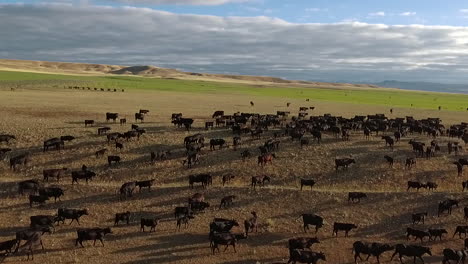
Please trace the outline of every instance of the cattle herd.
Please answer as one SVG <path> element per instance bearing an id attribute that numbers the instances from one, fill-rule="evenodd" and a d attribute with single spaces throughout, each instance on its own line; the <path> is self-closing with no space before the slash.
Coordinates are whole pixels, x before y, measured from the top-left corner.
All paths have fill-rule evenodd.
<path id="1" fill-rule="evenodd" d="M 288 141 L 300 148 L 313 144 L 322 144 L 323 135 L 349 142 L 351 133 L 365 140 L 375 137 L 383 140 L 388 149 L 388 154 L 380 158 L 392 168 L 397 159 L 391 154 L 395 145 L 409 138 L 407 145 L 414 153 L 403 160 L 405 170 L 411 170 L 417 165 L 418 159 L 430 159 L 443 151 L 451 155 L 448 163 L 455 165 L 458 176 L 462 176 L 464 166 L 468 166 L 468 159 L 462 157 L 463 149 L 468 142 L 468 123 L 453 124 L 446 128 L 439 118 L 416 119 L 410 116 L 398 118 L 389 118 L 382 114 L 345 118 L 329 114 L 308 117 L 313 107 L 301 107 L 298 115 L 292 116 L 287 111 L 279 111 L 275 114 L 239 113 L 228 115 L 219 110 L 214 112 L 210 121 L 206 121 L 203 128 L 232 131 L 232 141 L 221 138 L 205 139 L 204 133 L 195 133 L 185 137 L 182 143 L 185 149 L 181 165 L 188 170 L 195 168 L 202 162 L 206 153 L 214 153 L 221 149 L 232 148 L 245 163 L 253 157 L 260 168 L 270 166 L 278 158 L 276 153 L 282 143 Z M 34 249 L 45 248 L 41 238 L 46 234 L 53 235 L 57 226 L 64 223 L 80 225 L 80 218 L 87 216 L 92 209 L 78 208 L 59 208 L 55 215 L 30 215 L 30 227 L 16 233 L 16 237 L 0 243 L 0 249 L 5 257 L 22 252 L 33 256 Z M 28 195 L 29 207 L 41 206 L 52 198 L 59 203 L 67 194 L 58 186 L 45 187 L 47 182 L 54 180 L 58 183 L 68 178 L 72 185 L 91 182 L 99 174 L 84 165 L 80 168 L 43 168 L 43 180 L 29 179 L 17 183 L 19 198 Z M 263 216 L 254 211 L 243 222 L 243 233 L 232 232 L 233 227 L 240 226 L 238 219 L 216 218 L 206 224 L 209 229 L 207 240 L 212 254 L 218 254 L 222 245 L 225 252 L 230 247 L 236 252 L 236 244 L 242 240 L 256 238 L 250 233 L 256 233 Z M 357 241 L 352 244 L 354 261 L 373 258 L 380 263 L 381 255 L 388 251 L 393 251 L 390 259 L 411 258 L 415 264 L 417 260 L 424 262 L 423 255 L 432 255 L 431 248 L 412 243 L 399 244 Z M 134 123 L 126 133 L 112 132 L 112 126 L 96 127 L 98 135 L 103 137 L 104 147 L 95 152 L 96 159 L 107 155 L 109 145 L 122 152 L 133 140 L 138 140 L 148 132 L 140 127 L 150 111 L 142 109 L 134 115 Z M 315 263 L 326 260 L 326 254 L 312 250 L 314 244 L 321 243 L 317 237 L 304 236 L 289 239 L 287 246 L 289 250 L 289 263 Z M 188 200 L 187 205 L 174 208 L 174 220 L 177 229 L 187 228 L 190 221 L 210 207 L 203 194 L 197 191 Z M 422 242 L 437 240 L 443 241 L 449 227 L 425 230 L 416 228 L 428 217 L 428 212 L 414 212 L 408 221 L 415 227 L 405 229 L 407 238 Z M 0 157 L 8 160 L 11 171 L 20 171 L 34 162 L 34 153 L 23 152 L 12 156 L 15 150 L 5 147 L 0 149 Z M 77 228 L 75 246 L 84 247 L 83 241 L 92 240 L 94 246 L 98 240 L 103 247 L 105 235 L 112 233 L 111 227 Z M 151 192 L 155 179 L 124 182 L 118 191 L 118 200 L 131 199 L 135 194 L 135 190 Z M 447 248 L 442 251 L 443 263 L 463 263 L 468 255 L 468 238 L 456 249 Z M 187 188 L 212 188 L 214 176 L 210 173 L 191 174 L 187 179 Z M 300 217 L 303 223 L 303 231 L 307 233 L 311 225 L 317 234 L 325 224 L 325 219 L 316 213 L 304 213 Z M 65 149 L 68 142 L 75 140 L 75 136 L 63 135 L 45 140 L 42 148 L 43 152 Z M 359 223 L 339 222 L 328 219 L 332 223 L 333 237 L 347 236 L 359 229 Z M 350 156 L 331 159 L 336 174 L 351 170 L 360 161 Z M 401 184 L 401 188 L 406 191 L 437 190 L 437 182 L 421 182 L 409 179 Z M 459 207 L 461 201 L 447 198 L 434 205 L 438 217 L 450 214 Z M 177 128 L 193 129 L 194 119 L 185 117 L 182 113 L 173 113 L 169 120 Z M 254 191 L 274 182 L 274 177 L 264 174 L 253 176 L 248 184 Z M 140 222 L 140 232 L 158 232 L 159 218 L 142 218 Z M 150 163 L 162 162 L 172 157 L 171 149 L 147 153 Z M 132 211 L 116 212 L 114 225 L 129 224 L 132 220 Z M 347 202 L 352 204 L 371 199 L 365 192 L 349 192 Z M 319 182 L 311 178 L 301 178 L 299 190 L 312 191 Z M 127 118 L 119 118 L 119 114 L 108 112 L 105 116 L 105 122 L 115 122 L 126 127 Z M 234 194 L 221 198 L 219 210 L 232 206 L 238 197 Z M 108 154 L 106 160 L 109 167 L 118 166 L 123 160 L 121 156 Z M 249 148 L 239 149 L 246 138 L 255 142 L 264 138 L 264 142 L 258 144 L 258 149 Z M 12 141 L 21 140 L 14 135 L 1 134 L 0 143 L 6 146 Z M 455 226 L 453 236 L 466 237 L 468 226 Z M 229 185 L 235 175 L 222 176 L 222 185 Z M 95 128 L 96 120 L 86 119 L 83 126 Z M 413 135 L 427 135 L 427 142 L 413 140 Z M 460 181 L 460 192 L 468 188 L 468 181 Z M 468 220 L 468 207 L 464 207 L 464 216 Z M 440 144 L 442 138 L 449 143 Z M 209 152 L 202 150 L 209 145 Z"/>

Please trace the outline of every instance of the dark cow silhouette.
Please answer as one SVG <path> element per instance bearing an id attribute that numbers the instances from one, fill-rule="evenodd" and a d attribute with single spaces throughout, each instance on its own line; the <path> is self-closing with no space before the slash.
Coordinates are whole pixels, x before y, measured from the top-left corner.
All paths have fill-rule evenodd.
<path id="1" fill-rule="evenodd" d="M 135 113 L 135 122 L 139 120 L 142 122 L 144 121 L 144 114 L 140 113 Z"/>
<path id="2" fill-rule="evenodd" d="M 427 218 L 428 213 L 427 212 L 423 212 L 421 213 L 416 213 L 412 214 L 412 224 L 415 225 L 413 224 L 418 224 L 422 222 L 423 225 L 425 221 L 426 216 Z"/>
<path id="3" fill-rule="evenodd" d="M 226 143 L 227 142 L 223 139 L 211 139 L 210 142 L 210 150 L 215 150 L 215 147 L 218 146 L 219 146 L 219 150 L 220 148 L 221 150 Z"/>
<path id="4" fill-rule="evenodd" d="M 350 230 L 354 229 L 358 227 L 354 224 L 348 223 L 343 223 L 335 222 L 333 225 L 333 235 L 334 235 L 338 236 L 338 232 L 341 231 L 345 231 L 345 237 L 347 237 Z"/>
<path id="5" fill-rule="evenodd" d="M 446 211 L 447 211 L 449 215 L 451 215 L 452 209 L 454 206 L 458 207 L 459 202 L 458 200 L 448 199 L 441 202 L 439 202 L 438 207 L 438 217 L 440 217 L 440 215 Z"/>
<path id="6" fill-rule="evenodd" d="M 64 192 L 62 188 L 58 187 L 46 187 L 44 188 L 39 189 L 39 195 L 44 196 L 49 198 L 54 197 L 54 201 L 56 202 L 58 198 L 60 202 L 60 197 L 64 195 Z"/>
<path id="7" fill-rule="evenodd" d="M 86 180 L 86 184 L 87 182 L 97 175 L 94 172 L 86 170 L 81 170 L 79 171 L 73 171 L 72 174 L 72 184 L 77 183 L 79 179 L 84 179 Z"/>
<path id="8" fill-rule="evenodd" d="M 26 180 L 18 183 L 18 193 L 21 195 L 23 195 L 25 191 L 27 191 L 31 193 L 35 193 L 38 191 L 39 187 L 39 182 L 36 180 Z"/>
<path id="9" fill-rule="evenodd" d="M 158 224 L 160 219 L 156 218 L 141 218 L 140 225 L 140 231 L 145 232 L 145 228 L 146 226 L 150 227 L 150 232 L 154 231 L 153 232 L 157 231 L 155 229 Z"/>
<path id="10" fill-rule="evenodd" d="M 124 222 L 128 225 L 130 224 L 130 220 L 131 214 L 128 210 L 127 212 L 120 213 L 116 213 L 115 216 L 114 226 L 118 225 L 119 222 Z"/>
<path id="11" fill-rule="evenodd" d="M 92 125 L 90 126 L 94 125 L 95 121 L 93 120 L 85 120 L 84 123 L 85 123 L 85 127 L 87 127 L 88 125 Z"/>
<path id="12" fill-rule="evenodd" d="M 320 260 L 326 261 L 326 257 L 324 253 L 320 252 L 315 252 L 307 250 L 296 249 L 292 249 L 291 251 L 290 249 L 290 257 L 288 261 L 288 263 L 296 264 L 297 262 L 302 263 L 315 264 Z"/>
<path id="13" fill-rule="evenodd" d="M 303 188 L 303 186 L 310 186 L 311 189 L 311 191 L 316 182 L 312 179 L 302 179 L 301 177 L 300 181 L 301 187 L 301 192 Z"/>
<path id="14" fill-rule="evenodd" d="M 231 180 L 235 178 L 235 176 L 233 175 L 223 175 L 222 180 L 223 187 L 225 184 L 229 184 Z"/>
<path id="15" fill-rule="evenodd" d="M 410 237 L 414 237 L 416 239 L 414 240 L 420 239 L 422 244 L 424 237 L 430 237 L 430 234 L 427 232 L 420 230 L 415 229 L 408 227 L 406 230 L 406 235 L 408 240 Z"/>
<path id="16" fill-rule="evenodd" d="M 251 187 L 255 190 L 257 185 L 264 186 L 265 182 L 266 182 L 270 183 L 271 178 L 270 177 L 265 175 L 260 175 L 262 176 L 253 176 L 251 180 Z"/>
<path id="17" fill-rule="evenodd" d="M 408 181 L 407 184 L 407 191 L 409 191 L 411 189 L 417 189 L 419 191 L 420 188 L 427 188 L 426 184 L 415 181 Z"/>
<path id="18" fill-rule="evenodd" d="M 407 158 L 405 162 L 405 167 L 406 169 L 410 169 L 416 164 L 416 160 L 413 158 Z"/>
<path id="19" fill-rule="evenodd" d="M 70 226 L 75 220 L 80 226 L 79 219 L 84 215 L 88 215 L 88 210 L 86 209 L 73 209 L 63 208 L 59 208 L 58 211 L 57 215 L 61 220 L 63 224 L 65 219 L 71 219 Z"/>
<path id="20" fill-rule="evenodd" d="M 199 174 L 197 175 L 189 175 L 189 185 L 192 189 L 195 182 L 196 183 L 201 183 L 203 188 L 207 188 L 207 186 L 212 184 L 212 176 L 208 174 Z"/>
<path id="21" fill-rule="evenodd" d="M 119 190 L 120 195 L 119 197 L 120 199 L 125 198 L 132 197 L 134 189 L 136 188 L 136 182 L 129 182 L 122 184 L 122 185 Z"/>
<path id="22" fill-rule="evenodd" d="M 355 202 L 357 200 L 358 204 L 362 198 L 367 198 L 367 195 L 365 193 L 361 192 L 349 192 L 348 195 L 348 203 L 351 202 Z"/>
<path id="23" fill-rule="evenodd" d="M 391 147 L 393 150 L 394 142 L 395 142 L 393 138 L 389 136 L 382 136 L 382 140 L 383 139 L 385 140 L 385 144 L 387 147 L 387 145 Z"/>
<path id="24" fill-rule="evenodd" d="M 258 230 L 258 217 L 256 212 L 254 211 L 251 212 L 252 216 L 251 218 L 244 221 L 245 235 L 247 237 L 249 232 L 253 232 L 253 231 L 257 232 Z"/>
<path id="25" fill-rule="evenodd" d="M 290 250 L 293 249 L 309 249 L 314 245 L 312 244 L 320 243 L 317 237 L 299 237 L 297 238 L 293 238 L 288 240 L 288 246 Z"/>
<path id="26" fill-rule="evenodd" d="M 113 121 L 114 122 L 115 122 L 119 115 L 117 114 L 119 113 L 113 113 L 107 112 L 106 115 L 106 120 L 107 122 L 112 119 Z"/>
<path id="27" fill-rule="evenodd" d="M 151 188 L 153 185 L 155 181 L 155 179 L 150 179 L 152 180 L 136 181 L 136 186 L 140 187 L 139 188 L 139 192 L 141 192 L 141 189 L 144 188 L 148 188 L 149 192 L 151 192 Z"/>
<path id="28" fill-rule="evenodd" d="M 456 234 L 458 234 L 460 239 L 461 237 L 461 235 L 464 234 L 465 238 L 468 232 L 468 226 L 457 226 L 453 235 L 454 238 Z"/>
<path id="29" fill-rule="evenodd" d="M 62 168 L 58 169 L 44 169 L 43 172 L 43 180 L 45 181 L 49 181 L 47 180 L 51 177 L 58 179 L 56 180 L 59 181 L 62 174 L 68 170 L 67 168 Z"/>
<path id="30" fill-rule="evenodd" d="M 456 261 L 456 263 L 465 263 L 465 260 L 468 254 L 468 252 L 465 250 L 454 250 L 449 248 L 445 248 L 443 251 L 443 257 L 442 264 L 450 264 L 450 261 Z"/>
<path id="31" fill-rule="evenodd" d="M 316 234 L 323 225 L 323 218 L 317 215 L 311 214 L 302 214 L 301 216 L 303 220 L 303 226 L 304 232 L 307 232 L 308 228 L 309 230 L 309 225 L 315 226 L 315 228 Z"/>
<path id="32" fill-rule="evenodd" d="M 112 163 L 119 164 L 120 164 L 121 159 L 120 156 L 113 155 L 109 155 L 111 156 L 108 156 L 108 164 L 110 167 Z"/>
<path id="33" fill-rule="evenodd" d="M 176 225 L 178 230 L 180 231 L 181 225 L 184 224 L 184 228 L 188 228 L 187 227 L 189 223 L 190 219 L 194 219 L 194 216 L 190 215 L 187 215 L 177 218 Z"/>
<path id="34" fill-rule="evenodd" d="M 436 240 L 437 238 L 438 237 L 441 242 L 442 239 L 442 235 L 444 234 L 448 234 L 448 232 L 444 229 L 428 229 L 429 236 L 429 240 Z"/>
<path id="35" fill-rule="evenodd" d="M 222 198 L 220 204 L 219 209 L 223 208 L 222 207 L 226 208 L 228 206 L 232 205 L 233 201 L 237 198 L 235 195 L 228 195 L 230 196 L 226 196 Z"/>
<path id="36" fill-rule="evenodd" d="M 335 168 L 337 172 L 339 168 L 340 167 L 344 167 L 342 168 L 347 169 L 350 164 L 356 163 L 355 160 L 356 159 L 347 158 L 344 158 L 340 159 L 335 159 Z"/>
<path id="37" fill-rule="evenodd" d="M 425 254 L 432 256 L 432 254 L 430 248 L 421 246 L 414 245 L 410 245 L 398 244 L 395 247 L 395 251 L 391 258 L 391 261 L 398 254 L 401 263 L 403 263 L 402 257 L 404 256 L 413 257 L 414 261 L 413 260 L 414 264 L 416 263 L 416 258 L 419 258 L 424 264 L 424 259 L 423 261 L 422 256 Z"/>
<path id="38" fill-rule="evenodd" d="M 52 138 L 47 140 L 45 140 L 43 146 L 43 152 L 48 151 L 50 147 L 54 147 L 57 150 L 61 149 L 59 148 L 64 148 L 64 141 L 59 138 Z"/>
<path id="39" fill-rule="evenodd" d="M 372 256 L 376 257 L 378 263 L 380 263 L 380 257 L 384 252 L 389 251 L 394 249 L 394 247 L 387 244 L 377 243 L 366 243 L 361 241 L 357 241 L 353 243 L 354 259 L 355 263 L 357 263 L 357 258 L 359 258 L 362 262 L 362 259 L 360 255 L 363 254 L 367 255 L 366 261 L 368 261 L 371 255 Z"/>
<path id="40" fill-rule="evenodd" d="M 97 131 L 98 135 L 102 135 L 107 133 L 107 132 L 111 130 L 111 128 L 109 127 L 101 127 L 100 129 L 99 127 Z M 109 137 L 110 137 L 112 136 L 108 135 L 107 136 L 109 142 Z M 117 134 L 119 133 L 114 133 Z"/>
<path id="41" fill-rule="evenodd" d="M 32 208 L 32 205 L 35 203 L 39 203 L 40 205 L 44 205 L 45 203 L 49 198 L 49 197 L 41 195 L 29 195 L 29 200 L 30 208 Z"/>
<path id="42" fill-rule="evenodd" d="M 25 153 L 17 156 L 11 157 L 9 162 L 10 166 L 10 169 L 16 171 L 18 165 L 22 165 L 26 166 L 29 163 L 30 159 L 30 153 Z"/>
<path id="43" fill-rule="evenodd" d="M 107 234 L 112 233 L 111 229 L 108 227 L 106 228 L 98 228 L 78 229 L 77 232 L 77 238 L 75 242 L 75 246 L 78 246 L 78 242 L 83 248 L 83 241 L 90 240 L 94 240 L 93 246 L 94 244 L 94 247 L 97 239 L 101 242 L 102 246 L 104 246 L 103 239 Z"/>
<path id="44" fill-rule="evenodd" d="M 394 158 L 387 155 L 384 156 L 384 157 L 387 162 L 388 162 L 390 167 L 393 167 L 394 162 Z"/>

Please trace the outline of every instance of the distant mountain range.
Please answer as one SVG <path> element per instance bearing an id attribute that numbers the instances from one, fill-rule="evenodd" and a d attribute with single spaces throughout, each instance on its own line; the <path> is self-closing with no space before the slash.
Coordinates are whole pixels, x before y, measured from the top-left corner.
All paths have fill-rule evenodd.
<path id="1" fill-rule="evenodd" d="M 438 92 L 457 93 L 461 93 L 468 94 L 468 84 L 445 84 L 441 83 L 423 82 L 406 82 L 391 80 L 387 80 L 379 83 L 374 84 L 381 87 L 396 88 L 408 90 L 416 90 L 425 91 Z"/>

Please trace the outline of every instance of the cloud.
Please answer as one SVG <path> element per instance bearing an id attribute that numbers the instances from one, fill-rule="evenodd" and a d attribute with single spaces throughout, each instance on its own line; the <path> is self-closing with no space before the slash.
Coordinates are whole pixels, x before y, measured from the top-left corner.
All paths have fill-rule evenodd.
<path id="1" fill-rule="evenodd" d="M 241 74 L 272 75 L 296 79 L 339 80 L 371 80 L 395 79 L 448 80 L 453 82 L 466 79 L 468 68 L 468 28 L 462 27 L 413 25 L 399 26 L 353 22 L 330 24 L 297 24 L 270 17 L 223 17 L 200 15 L 182 15 L 145 8 L 55 5 L 7 5 L 0 5 L 1 28 L 0 55 L 4 58 L 136 65 L 149 64 L 186 70 Z"/>
<path id="2" fill-rule="evenodd" d="M 326 8 L 306 8 L 305 11 L 308 12 L 325 12 L 329 10 Z"/>
<path id="3" fill-rule="evenodd" d="M 468 9 L 460 9 L 459 12 L 464 14 L 468 14 Z"/>
<path id="4" fill-rule="evenodd" d="M 399 14 L 401 16 L 415 16 L 416 14 L 416 12 L 404 12 Z"/>
<path id="5" fill-rule="evenodd" d="M 123 3 L 130 4 L 144 4 L 165 5 L 221 5 L 231 3 L 240 3 L 247 2 L 250 0 L 107 0 L 110 1 Z"/>
<path id="6" fill-rule="evenodd" d="M 385 12 L 381 11 L 373 13 L 371 13 L 367 14 L 371 17 L 384 17 L 386 15 Z"/>

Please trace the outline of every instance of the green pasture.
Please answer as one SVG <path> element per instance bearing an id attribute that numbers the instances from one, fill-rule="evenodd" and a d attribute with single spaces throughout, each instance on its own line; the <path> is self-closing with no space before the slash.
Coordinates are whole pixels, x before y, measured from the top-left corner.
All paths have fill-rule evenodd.
<path id="1" fill-rule="evenodd" d="M 353 103 L 358 104 L 386 105 L 394 107 L 400 107 L 430 109 L 436 109 L 441 105 L 444 110 L 465 111 L 468 107 L 468 95 L 425 92 L 402 91 L 374 90 L 335 89 L 317 88 L 300 88 L 270 87 L 231 83 L 167 79 L 125 76 L 79 76 L 22 72 L 0 71 L 0 87 L 17 87 L 32 88 L 51 87 L 62 88 L 68 86 L 80 86 L 102 88 L 134 89 L 152 91 L 163 91 L 218 94 L 222 95 L 233 94 L 241 94 L 255 96 L 264 96 L 290 98 L 309 98 L 313 100 Z"/>

